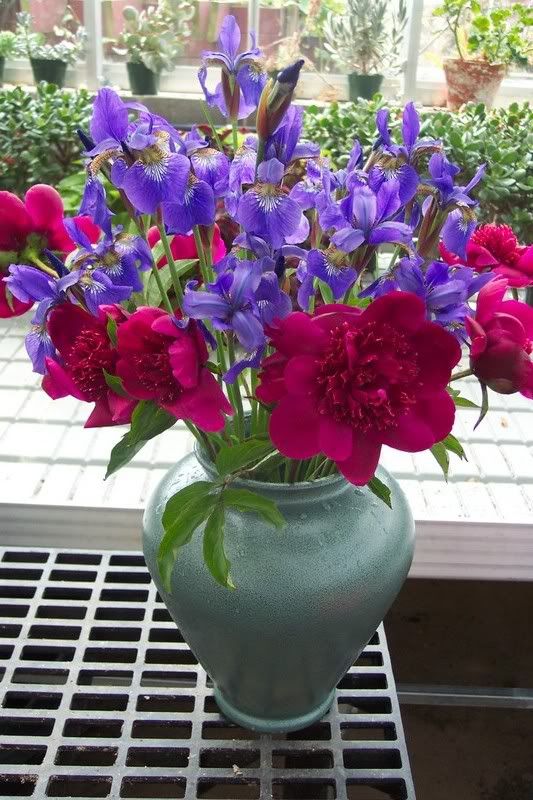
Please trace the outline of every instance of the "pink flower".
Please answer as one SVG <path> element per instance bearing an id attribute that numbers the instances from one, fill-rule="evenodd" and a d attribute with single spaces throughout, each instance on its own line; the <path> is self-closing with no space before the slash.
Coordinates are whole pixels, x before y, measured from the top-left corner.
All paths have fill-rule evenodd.
<path id="1" fill-rule="evenodd" d="M 182 235 L 180 234 L 174 234 L 170 241 L 172 256 L 177 260 L 194 259 L 198 258 L 196 246 L 193 234 Z M 226 248 L 221 236 L 218 225 L 215 224 L 212 245 L 212 260 L 214 264 L 221 260 L 226 254 Z M 154 226 L 148 230 L 147 239 L 150 246 L 152 249 L 160 240 L 159 230 Z M 159 260 L 157 266 L 160 268 L 167 264 L 166 256 L 162 256 Z"/>
<path id="2" fill-rule="evenodd" d="M 508 285 L 507 279 L 501 278 L 492 281 L 482 288 L 478 296 L 475 318 L 466 318 L 466 328 L 471 340 L 470 364 L 475 375 L 495 392 L 506 394 L 518 392 L 533 400 L 533 363 L 531 358 L 533 349 L 533 308 L 519 301 L 503 299 Z"/>
<path id="3" fill-rule="evenodd" d="M 425 450 L 446 437 L 453 426 L 455 406 L 446 389 L 453 368 L 460 359 L 460 347 L 456 339 L 441 327 L 426 320 L 424 303 L 411 293 L 395 292 L 378 298 L 365 311 L 340 304 L 323 306 L 312 316 L 294 311 L 271 331 L 271 343 L 276 352 L 264 360 L 257 395 L 264 403 L 275 403 L 270 422 L 270 437 L 280 452 L 291 458 L 307 459 L 321 452 L 336 462 L 338 470 L 355 485 L 365 485 L 374 475 L 383 445 L 411 452 Z"/>
<path id="4" fill-rule="evenodd" d="M 58 192 L 53 188 L 44 184 L 37 184 L 28 190 L 23 201 L 10 192 L 0 190 L 0 271 L 7 273 L 8 266 L 13 263 L 31 263 L 32 255 L 39 257 L 43 249 L 47 248 L 64 256 L 76 248 L 69 236 L 63 222 L 64 216 L 63 202 Z M 13 298 L 10 306 L 7 299 L 5 282 L 0 281 L 0 317 L 5 318 L 22 314 L 31 307 L 32 303 L 23 303 Z M 97 240 L 101 230 L 87 217 L 75 217 L 76 222 L 94 243 Z"/>
<path id="5" fill-rule="evenodd" d="M 219 431 L 225 426 L 224 414 L 232 415 L 233 410 L 212 373 L 207 369 L 208 352 L 202 336 L 195 322 L 191 320 L 186 327 L 181 327 L 177 320 L 161 309 L 149 307 L 140 307 L 118 329 L 118 343 L 119 359 L 117 365 L 117 373 L 122 379 L 125 390 L 132 396 L 141 400 L 152 400 L 180 419 L 188 419 L 205 431 Z"/>
<path id="6" fill-rule="evenodd" d="M 466 265 L 474 269 L 478 272 L 491 271 L 496 275 L 507 278 L 509 286 L 517 288 L 533 285 L 533 245 L 521 247 L 514 233 L 508 225 L 485 224 L 476 229 L 466 247 Z M 441 243 L 440 250 L 442 258 L 449 264 L 461 263 L 461 259 L 448 251 Z"/>
<path id="7" fill-rule="evenodd" d="M 84 427 L 98 427 L 129 423 L 136 401 L 119 396 L 110 389 L 105 381 L 104 370 L 111 374 L 116 374 L 117 351 L 113 349 L 107 333 L 108 315 L 112 315 L 121 326 L 125 317 L 122 310 L 115 306 L 101 306 L 99 317 L 93 316 L 80 307 L 66 302 L 53 309 L 47 321 L 48 333 L 61 358 L 61 363 L 51 358 L 46 358 L 47 375 L 43 378 L 42 388 L 53 399 L 69 396 L 88 402 L 94 402 L 95 406 Z"/>

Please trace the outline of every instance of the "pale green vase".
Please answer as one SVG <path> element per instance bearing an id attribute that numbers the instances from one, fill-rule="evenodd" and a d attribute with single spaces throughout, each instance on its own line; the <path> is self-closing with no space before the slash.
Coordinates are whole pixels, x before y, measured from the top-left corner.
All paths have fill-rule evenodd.
<path id="1" fill-rule="evenodd" d="M 236 590 L 219 587 L 205 567 L 202 555 L 202 530 L 197 530 L 191 542 L 180 551 L 172 575 L 172 593 L 163 590 L 155 558 L 162 534 L 161 516 L 168 498 L 186 485 L 213 475 L 211 467 L 192 453 L 177 463 L 160 482 L 149 501 L 144 518 L 144 552 L 148 568 L 169 611 L 195 655 L 214 682 L 217 702 L 224 715 L 242 726 L 264 732 L 290 731 L 305 727 L 322 717 L 333 701 L 335 686 L 369 641 L 405 581 L 412 559 L 414 546 L 414 525 L 407 501 L 397 482 L 382 468 L 378 474 L 392 491 L 392 511 L 365 488 L 356 488 L 337 476 L 295 485 L 239 482 L 275 501 L 287 522 L 280 531 L 254 514 L 226 511 L 225 545 Z"/>

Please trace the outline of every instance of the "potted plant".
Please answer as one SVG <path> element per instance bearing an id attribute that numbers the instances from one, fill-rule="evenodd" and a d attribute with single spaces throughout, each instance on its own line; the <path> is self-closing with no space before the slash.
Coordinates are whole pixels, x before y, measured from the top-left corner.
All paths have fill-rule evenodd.
<path id="1" fill-rule="evenodd" d="M 123 8 L 124 28 L 120 35 L 117 45 L 114 49 L 116 53 L 126 56 L 126 65 L 132 93 L 138 95 L 150 95 L 157 94 L 160 74 L 163 70 L 171 71 L 177 58 L 183 51 L 184 44 L 192 32 L 190 24 L 195 12 L 194 4 L 188 0 L 158 0 L 157 4 L 140 11 L 130 5 Z"/>
<path id="2" fill-rule="evenodd" d="M 448 30 L 452 33 L 458 57 L 445 60 L 443 65 L 448 89 L 447 106 L 453 110 L 470 101 L 483 102 L 490 107 L 511 62 L 526 65 L 529 55 L 533 50 L 533 44 L 525 36 L 526 30 L 533 25 L 533 10 L 524 4 L 516 4 L 506 7 L 494 8 L 484 13 L 478 0 L 445 0 L 434 12 L 435 16 L 444 18 Z"/>
<path id="3" fill-rule="evenodd" d="M 330 54 L 333 61 L 348 72 L 349 94 L 350 100 L 355 100 L 359 97 L 370 99 L 378 92 L 382 83 L 384 70 L 395 72 L 400 68 L 399 56 L 407 20 L 406 0 L 399 0 L 395 11 L 391 13 L 388 0 L 347 0 L 345 13 L 341 15 L 329 12 L 324 28 L 325 42 L 324 47 Z"/>
<path id="4" fill-rule="evenodd" d="M 99 90 L 85 142 L 92 147 L 79 219 L 64 220 L 61 203 L 50 186 L 31 187 L 23 202 L 4 193 L 0 200 L 0 218 L 10 215 L 3 242 L 5 315 L 15 302 L 33 305 L 26 346 L 45 393 L 55 400 L 69 395 L 92 405 L 85 427 L 124 425 L 126 430 L 111 452 L 108 476 L 129 463 L 145 444 L 182 421 L 196 441 L 196 448 L 170 469 L 153 492 L 144 517 L 144 555 L 156 587 L 199 662 L 213 680 L 218 709 L 236 723 L 265 732 L 296 730 L 316 722 L 333 703 L 335 686 L 372 636 L 407 576 L 413 554 L 414 526 L 407 499 L 393 477 L 378 465 L 383 445 L 404 452 L 430 451 L 446 475 L 450 453 L 466 456 L 452 432 L 457 409 L 474 404 L 460 395 L 461 380 L 472 375 L 480 382 L 480 421 L 487 412 L 490 390 L 533 397 L 532 313 L 524 303 L 505 298 L 509 282 L 500 262 L 477 261 L 476 269 L 463 265 L 476 223 L 474 193 L 486 166 L 480 165 L 468 183 L 457 179 L 459 168 L 447 159 L 443 143 L 420 136 L 420 120 L 412 102 L 404 109 L 400 136 L 390 132 L 387 109 L 377 111 L 375 136 L 365 149 L 355 142 L 346 169 L 332 176 L 315 143 L 302 140 L 303 108 L 292 103 L 302 61 L 289 66 L 255 93 L 263 62 L 257 47 L 239 53 L 237 20 L 226 17 L 218 50 L 204 54 L 210 68 L 221 68 L 220 88 L 207 96 L 236 128 L 242 102 L 257 108 L 256 134 L 225 149 L 217 135 L 206 141 L 196 127 L 182 138 L 162 116 L 151 116 L 148 131 L 145 106 L 124 103 L 110 87 Z M 119 193 L 132 224 L 118 227 L 108 206 L 109 188 Z M 387 247 L 387 271 L 362 290 L 366 267 Z M 503 242 L 482 232 L 485 249 Z"/>
<path id="5" fill-rule="evenodd" d="M 49 42 L 44 34 L 32 30 L 32 16 L 26 12 L 17 13 L 16 37 L 17 41 L 17 53 L 26 56 L 30 61 L 35 82 L 44 81 L 55 84 L 61 88 L 64 84 L 67 66 L 75 64 L 80 58 L 84 52 L 87 35 L 84 27 L 79 22 L 68 5 L 61 20 L 60 25 L 54 27 L 53 32 L 55 41 Z"/>
<path id="6" fill-rule="evenodd" d="M 5 63 L 5 59 L 15 54 L 16 50 L 16 36 L 12 31 L 4 30 L 0 32 L 0 86 L 3 86 L 3 80 Z"/>

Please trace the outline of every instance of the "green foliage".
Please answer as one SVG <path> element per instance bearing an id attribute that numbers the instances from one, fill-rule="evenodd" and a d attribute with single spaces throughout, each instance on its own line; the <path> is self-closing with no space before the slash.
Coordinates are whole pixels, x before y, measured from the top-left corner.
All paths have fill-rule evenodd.
<path id="1" fill-rule="evenodd" d="M 252 438 L 231 446 L 224 445 L 219 451 L 215 463 L 218 473 L 222 477 L 250 466 L 254 463 L 258 462 L 271 453 L 274 449 L 269 439 L 264 439 Z"/>
<path id="2" fill-rule="evenodd" d="M 83 55 L 85 48 L 87 36 L 86 31 L 74 14 L 71 8 L 67 5 L 59 26 L 54 27 L 54 41 L 47 41 L 45 34 L 32 31 L 33 22 L 31 14 L 27 12 L 18 12 L 17 17 L 17 24 L 15 33 L 16 39 L 16 51 L 18 55 L 22 55 L 28 58 L 35 58 L 49 60 L 59 60 L 74 65 Z"/>
<path id="3" fill-rule="evenodd" d="M 128 463 L 142 448 L 148 441 L 173 426 L 176 421 L 175 416 L 167 412 L 151 401 L 139 401 L 132 415 L 131 426 L 127 432 L 112 450 L 106 474 L 106 478 Z"/>
<path id="4" fill-rule="evenodd" d="M 346 0 L 346 8 L 344 14 L 329 12 L 324 26 L 325 48 L 335 62 L 345 69 L 363 74 L 381 73 L 386 69 L 398 72 L 399 68 L 398 59 L 407 22 L 407 9 L 406 0 L 397 0 L 397 6 L 394 11 L 390 11 L 391 4 L 384 0 Z"/>
<path id="5" fill-rule="evenodd" d="M 531 198 L 533 194 L 533 112 L 529 103 L 513 103 L 509 108 L 488 110 L 483 104 L 469 104 L 456 113 L 442 109 L 421 109 L 421 136 L 443 140 L 448 158 L 461 167 L 461 182 L 466 184 L 473 176 L 480 163 L 487 163 L 487 174 L 476 190 L 479 203 L 477 214 L 480 221 L 506 223 L 512 227 L 521 241 L 531 242 Z M 335 167 L 345 167 L 354 138 L 358 138 L 367 152 L 376 135 L 375 112 L 385 103 L 380 96 L 371 101 L 359 99 L 357 103 L 335 103 L 325 107 L 310 106 L 306 111 L 304 136 L 319 143 Z M 391 105 L 391 120 L 392 134 L 398 141 L 402 107 Z"/>
<path id="6" fill-rule="evenodd" d="M 157 555 L 157 562 L 165 590 L 170 592 L 170 582 L 172 571 L 180 549 L 190 541 L 195 531 L 205 522 L 203 549 L 205 563 L 216 581 L 226 588 L 235 588 L 229 573 L 230 565 L 224 549 L 224 534 L 225 512 L 226 508 L 235 508 L 240 511 L 257 513 L 276 527 L 282 527 L 285 521 L 274 503 L 263 496 L 245 489 L 232 489 L 225 483 L 199 481 L 180 490 L 168 500 L 162 518 L 164 533 Z"/>
<path id="7" fill-rule="evenodd" d="M 391 495 L 391 489 L 378 478 L 374 475 L 367 485 L 370 490 L 375 496 L 386 504 L 390 508 L 392 508 Z"/>
<path id="8" fill-rule="evenodd" d="M 0 33 L 0 58 L 9 58 L 15 53 L 16 49 L 16 38 L 15 34 L 11 31 L 6 30 L 2 30 Z"/>
<path id="9" fill-rule="evenodd" d="M 449 452 L 453 453 L 463 460 L 467 460 L 466 455 L 462 446 L 455 436 L 449 434 L 445 439 L 431 447 L 431 452 L 441 468 L 446 479 L 447 480 L 449 468 Z"/>
<path id="10" fill-rule="evenodd" d="M 82 147 L 76 132 L 77 128 L 87 128 L 91 110 L 90 94 L 84 88 L 74 93 L 59 89 L 55 85 L 41 83 L 32 95 L 20 87 L 0 90 L 0 188 L 21 195 L 34 183 L 48 183 L 55 186 L 65 177 L 82 168 L 81 152 Z M 72 210 L 76 211 L 79 204 Z"/>
<path id="11" fill-rule="evenodd" d="M 166 70 L 171 71 L 178 56 L 182 53 L 184 44 L 191 33 L 191 21 L 195 12 L 194 4 L 189 0 L 158 0 L 157 4 L 140 11 L 130 5 L 123 8 L 124 26 L 114 51 L 121 55 L 125 55 L 128 61 L 134 63 L 143 63 L 147 68 L 156 73 Z"/>
<path id="12" fill-rule="evenodd" d="M 442 4 L 433 11 L 434 16 L 443 18 L 447 27 L 453 34 L 459 57 L 464 59 L 468 53 L 492 63 L 528 65 L 528 56 L 533 48 L 527 29 L 533 26 L 533 9 L 525 4 L 519 3 L 504 7 L 487 8 L 477 0 L 443 0 Z"/>

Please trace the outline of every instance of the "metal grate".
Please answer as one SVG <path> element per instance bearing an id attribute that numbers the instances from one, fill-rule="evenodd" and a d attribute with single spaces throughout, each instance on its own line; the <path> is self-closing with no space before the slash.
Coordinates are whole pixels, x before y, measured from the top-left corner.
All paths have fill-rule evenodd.
<path id="1" fill-rule="evenodd" d="M 228 722 L 218 712 L 209 678 L 196 661 L 159 598 L 140 554 L 48 549 L 0 549 L 0 797 L 65 798 L 203 798 L 315 800 L 411 800 L 415 797 L 386 641 L 382 627 L 338 686 L 337 703 L 323 720 L 303 731 L 275 736 L 254 734 Z"/>

